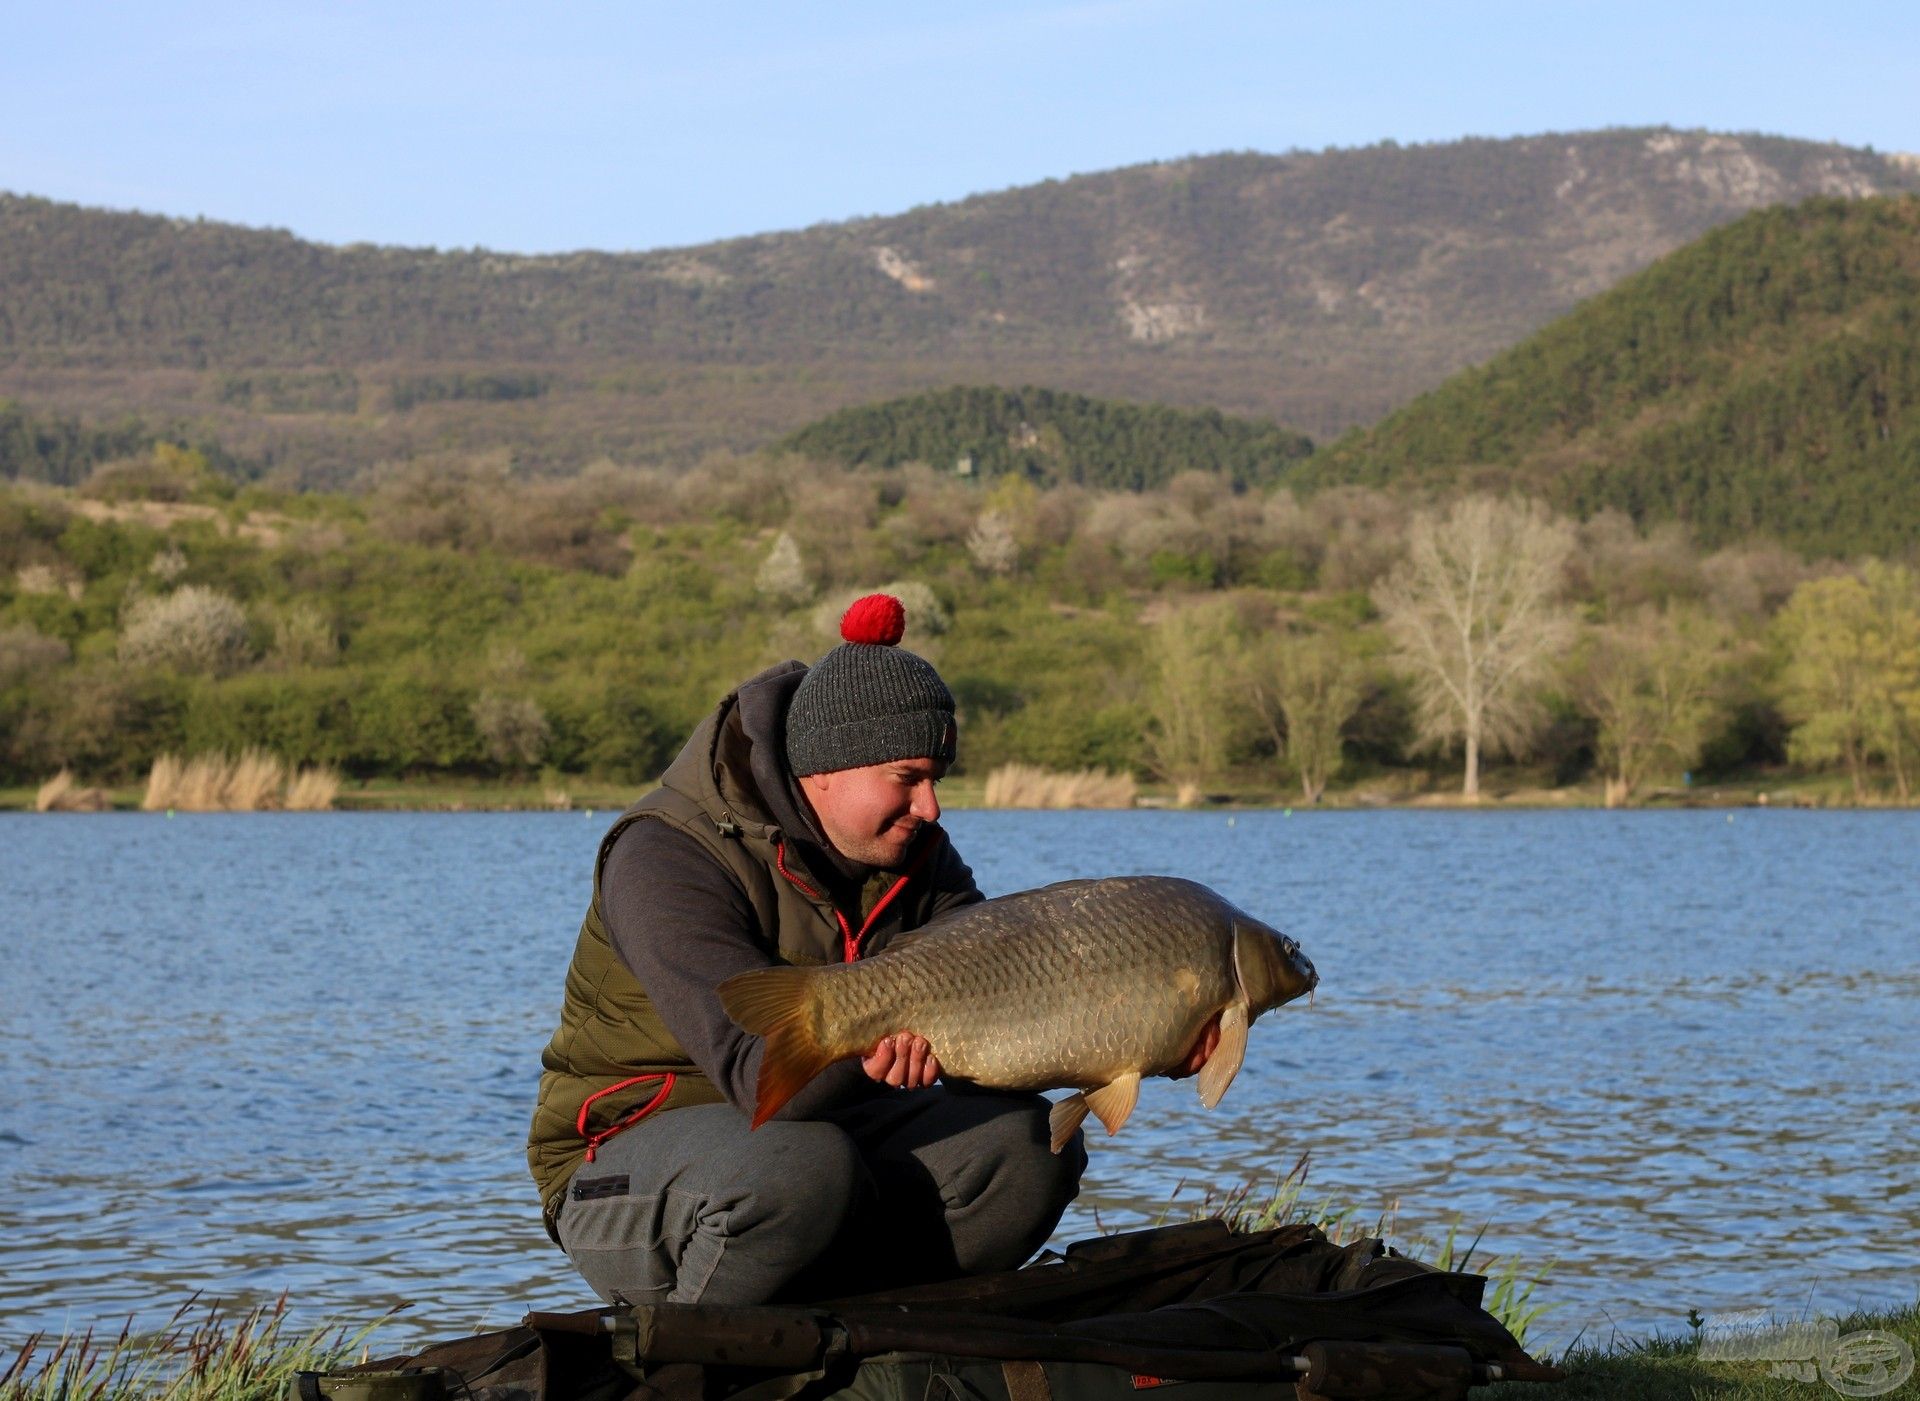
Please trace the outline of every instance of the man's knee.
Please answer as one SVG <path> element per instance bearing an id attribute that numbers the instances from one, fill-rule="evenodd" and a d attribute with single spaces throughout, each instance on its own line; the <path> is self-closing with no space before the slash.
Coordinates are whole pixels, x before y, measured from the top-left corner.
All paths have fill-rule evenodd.
<path id="1" fill-rule="evenodd" d="M 1021 1198 L 1050 1205 L 1055 1218 L 1076 1195 L 1087 1161 L 1083 1135 L 1076 1133 L 1058 1153 L 1051 1151 L 1050 1102 L 1037 1095 L 1004 1095 L 1002 1111 L 984 1122 L 974 1143 L 981 1157 L 993 1166 L 986 1187 L 997 1195 Z"/>
<path id="2" fill-rule="evenodd" d="M 746 1151 L 719 1166 L 737 1185 L 723 1200 L 730 1235 L 765 1227 L 791 1233 L 795 1241 L 821 1248 L 837 1231 L 861 1189 L 866 1172 L 858 1149 L 848 1134 L 828 1123 L 775 1121 L 753 1132 Z"/>
<path id="3" fill-rule="evenodd" d="M 961 1151 L 961 1160 L 941 1183 L 958 1267 L 970 1272 L 1013 1268 L 1027 1259 L 1045 1242 L 1076 1195 L 1087 1162 L 1082 1135 L 1076 1133 L 1057 1155 L 1050 1149 L 1049 1102 L 1037 1095 L 966 1096 L 979 1119 L 952 1145 Z"/>
<path id="4" fill-rule="evenodd" d="M 633 1162 L 582 1168 L 560 1218 L 560 1235 L 569 1255 L 594 1290 L 609 1300 L 763 1303 L 826 1248 L 849 1215 L 866 1179 L 857 1148 L 843 1131 L 826 1123 L 782 1123 L 706 1146 L 706 1151 L 678 1162 L 654 1163 L 636 1151 Z M 654 1132 L 671 1131 L 671 1115 Z"/>

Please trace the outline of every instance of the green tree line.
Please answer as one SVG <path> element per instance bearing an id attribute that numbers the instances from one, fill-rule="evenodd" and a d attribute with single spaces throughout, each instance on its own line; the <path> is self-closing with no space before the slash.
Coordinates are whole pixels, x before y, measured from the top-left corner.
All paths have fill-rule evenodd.
<path id="1" fill-rule="evenodd" d="M 1228 417 L 1219 413 L 1102 400 L 1043 388 L 957 387 L 839 411 L 787 437 L 780 448 L 852 467 L 892 468 L 913 461 L 987 478 L 1016 474 L 1045 487 L 1067 482 L 1106 489 L 1140 490 L 1161 486 L 1184 471 L 1211 473 L 1236 488 L 1272 484 L 1313 449 L 1310 439 L 1276 424 Z"/>
<path id="2" fill-rule="evenodd" d="M 1643 520 L 1684 519 L 1705 543 L 1737 540 L 1762 530 L 1812 550 L 1902 552 L 1920 537 L 1920 198 L 1823 200 L 1752 214 L 1651 267 L 1479 368 L 1463 373 L 1367 430 L 1328 447 L 1302 473 L 1303 484 L 1343 481 L 1451 488 L 1472 482 L 1519 486 L 1580 515 L 1612 506 Z"/>
<path id="3" fill-rule="evenodd" d="M 1920 595 L 1903 562 L 1821 563 L 1761 542 L 1705 550 L 1673 526 L 1645 532 L 1615 511 L 1581 522 L 1501 499 L 1434 504 L 1355 487 L 1299 499 L 1284 489 L 1231 492 L 1212 474 L 1188 473 L 1146 493 L 1036 486 L 1019 474 L 972 484 L 922 466 L 848 472 L 779 456 L 718 460 L 699 476 L 609 471 L 566 482 L 521 481 L 483 464 L 421 466 L 360 497 L 236 487 L 190 453 L 162 448 L 136 472 L 117 467 L 73 490 L 19 483 L 0 489 L 0 782 L 34 784 L 66 766 L 89 782 L 136 782 L 159 754 L 266 747 L 291 764 L 331 764 L 351 776 L 524 777 L 541 772 L 647 783 L 714 698 L 759 666 L 830 647 L 839 610 L 859 590 L 891 587 L 910 600 L 909 642 L 936 660 L 960 699 L 964 773 L 1013 762 L 1132 771 L 1181 791 L 1414 792 L 1459 785 L 1468 732 L 1479 734 L 1493 789 L 1585 782 L 1629 803 L 1701 775 L 1798 775 L 1853 801 L 1910 795 L 1920 738 Z M 1500 673 L 1521 678 L 1482 722 L 1435 702 L 1418 644 L 1418 617 L 1460 572 L 1448 562 L 1521 548 L 1537 597 L 1514 585 L 1489 603 L 1488 631 L 1539 642 L 1527 666 L 1495 657 Z"/>

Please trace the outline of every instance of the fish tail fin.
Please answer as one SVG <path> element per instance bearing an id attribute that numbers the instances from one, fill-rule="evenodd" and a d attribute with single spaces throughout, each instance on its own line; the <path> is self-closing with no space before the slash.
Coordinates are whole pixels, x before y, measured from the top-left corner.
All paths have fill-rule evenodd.
<path id="1" fill-rule="evenodd" d="M 1071 1139 L 1087 1116 L 1090 1107 L 1085 1093 L 1077 1093 L 1054 1103 L 1049 1116 L 1050 1140 L 1051 1151 L 1057 1155 Z"/>
<path id="2" fill-rule="evenodd" d="M 756 1092 L 756 1103 L 751 1127 L 759 1128 L 837 1057 L 819 1041 L 814 990 L 815 970 L 782 966 L 742 973 L 719 984 L 718 992 L 725 1012 L 746 1031 L 763 1037 L 764 1045 Z"/>

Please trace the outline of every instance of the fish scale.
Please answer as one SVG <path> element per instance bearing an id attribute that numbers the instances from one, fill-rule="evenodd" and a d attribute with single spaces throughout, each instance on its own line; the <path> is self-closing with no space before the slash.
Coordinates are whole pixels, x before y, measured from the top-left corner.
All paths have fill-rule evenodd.
<path id="1" fill-rule="evenodd" d="M 1199 1076 L 1203 1103 L 1216 1103 L 1244 1055 L 1246 1025 L 1259 1013 L 1308 991 L 1318 979 L 1296 944 L 1200 884 L 1171 877 L 1115 877 L 1062 883 L 965 907 L 867 960 L 829 967 L 766 969 L 736 976 L 719 988 L 724 1006 L 744 1029 L 766 1037 L 755 1123 L 762 1122 L 826 1063 L 867 1051 L 889 1035 L 906 1032 L 926 1038 L 945 1076 L 1008 1091 L 1069 1087 L 1093 1093 L 1056 1106 L 1056 1149 L 1064 1121 L 1092 1110 L 1114 1131 L 1130 1112 L 1139 1077 L 1180 1067 L 1211 1020 L 1221 1017 L 1222 1043 Z"/>

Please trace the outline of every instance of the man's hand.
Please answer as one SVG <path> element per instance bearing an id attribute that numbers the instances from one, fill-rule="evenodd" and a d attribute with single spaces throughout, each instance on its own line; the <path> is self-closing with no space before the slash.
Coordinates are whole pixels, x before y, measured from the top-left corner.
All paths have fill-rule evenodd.
<path id="1" fill-rule="evenodd" d="M 1198 1072 L 1218 1047 L 1220 1039 L 1220 1015 L 1216 1014 L 1203 1029 L 1199 1037 L 1181 1062 L 1166 1073 L 1167 1078 L 1176 1079 L 1186 1078 Z"/>
<path id="2" fill-rule="evenodd" d="M 940 1067 L 928 1040 L 910 1033 L 898 1033 L 880 1041 L 861 1061 L 863 1070 L 873 1080 L 898 1088 L 927 1088 L 935 1083 L 940 1073 Z"/>

